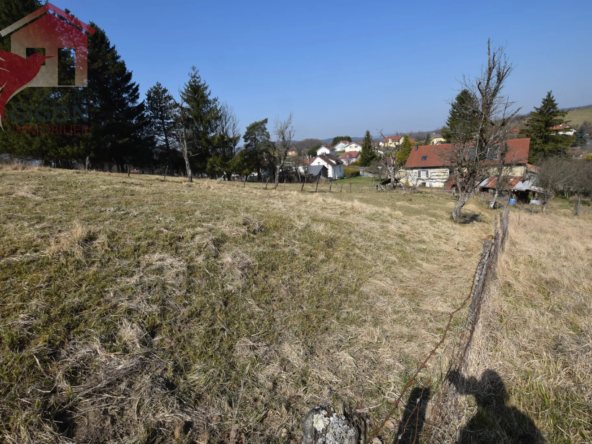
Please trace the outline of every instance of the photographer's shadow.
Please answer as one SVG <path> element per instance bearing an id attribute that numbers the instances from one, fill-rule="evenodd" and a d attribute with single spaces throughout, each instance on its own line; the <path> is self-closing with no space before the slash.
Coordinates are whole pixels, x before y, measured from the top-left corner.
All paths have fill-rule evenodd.
<path id="1" fill-rule="evenodd" d="M 474 396 L 478 409 L 476 413 L 461 430 L 457 444 L 486 444 L 495 443 L 518 444 L 541 444 L 546 442 L 542 434 L 537 428 L 532 419 L 518 409 L 507 404 L 509 397 L 502 379 L 498 373 L 492 370 L 486 370 L 478 381 L 475 377 L 466 378 L 457 371 L 450 371 L 447 377 L 451 384 L 455 386 L 459 394 Z"/>

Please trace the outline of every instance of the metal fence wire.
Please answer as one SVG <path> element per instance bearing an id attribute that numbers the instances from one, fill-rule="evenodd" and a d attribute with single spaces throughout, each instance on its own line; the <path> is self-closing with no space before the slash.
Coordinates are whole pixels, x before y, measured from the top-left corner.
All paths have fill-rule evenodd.
<path id="1" fill-rule="evenodd" d="M 330 406 L 320 406 L 310 411 L 304 424 L 303 444 L 340 443 L 354 444 L 385 442 L 398 444 L 425 443 L 455 443 L 466 419 L 472 412 L 465 395 L 471 392 L 471 378 L 465 379 L 462 375 L 467 372 L 482 309 L 496 277 L 498 259 L 503 252 L 508 238 L 509 218 L 509 208 L 507 204 L 495 220 L 494 235 L 485 238 L 480 259 L 475 272 L 471 290 L 460 306 L 451 313 L 440 340 L 424 359 L 404 387 L 384 418 L 371 427 L 364 410 L 347 410 L 340 418 Z M 468 307 L 466 320 L 458 327 L 458 319 Z M 318 424 L 328 424 L 325 429 L 317 427 Z M 337 429 L 343 438 L 334 435 Z M 401 405 L 406 397 L 406 406 Z M 393 420 L 399 423 L 393 427 Z"/>
<path id="2" fill-rule="evenodd" d="M 499 256 L 504 251 L 508 236 L 509 220 L 509 208 L 507 204 L 495 220 L 494 236 L 489 236 L 484 240 L 481 256 L 475 272 L 471 291 L 458 309 L 451 313 L 440 342 L 434 347 L 408 382 L 391 409 L 388 416 L 371 431 L 366 442 L 371 442 L 380 435 L 388 421 L 400 411 L 400 403 L 410 389 L 417 385 L 421 376 L 421 387 L 415 387 L 404 410 L 394 441 L 396 443 L 451 443 L 457 440 L 459 430 L 467 416 L 468 408 L 466 393 L 469 389 L 461 386 L 468 383 L 460 376 L 467 371 L 475 333 L 483 306 L 491 289 L 491 283 L 495 280 Z M 461 327 L 452 329 L 452 320 L 468 305 L 467 319 Z"/>

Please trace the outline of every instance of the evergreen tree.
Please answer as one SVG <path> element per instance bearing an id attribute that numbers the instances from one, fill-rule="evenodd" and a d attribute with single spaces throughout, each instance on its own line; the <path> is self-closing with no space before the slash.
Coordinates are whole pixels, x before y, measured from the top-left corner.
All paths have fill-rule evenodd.
<path id="1" fill-rule="evenodd" d="M 307 154 L 312 157 L 316 157 L 317 156 L 317 152 L 321 145 L 316 145 L 312 147 L 307 151 Z"/>
<path id="2" fill-rule="evenodd" d="M 361 167 L 362 166 L 369 166 L 377 157 L 376 153 L 373 147 L 373 141 L 369 131 L 366 131 L 366 133 L 362 143 L 362 149 L 359 163 Z"/>
<path id="3" fill-rule="evenodd" d="M 396 164 L 401 167 L 405 165 L 409 157 L 413 147 L 413 144 L 410 139 L 408 135 L 405 135 L 401 144 L 401 148 L 396 155 Z"/>
<path id="4" fill-rule="evenodd" d="M 447 143 L 467 143 L 473 140 L 478 130 L 479 119 L 476 111 L 478 107 L 477 101 L 474 95 L 468 90 L 464 89 L 456 96 L 455 100 L 451 105 L 446 125 L 442 133 Z"/>
<path id="5" fill-rule="evenodd" d="M 564 153 L 565 149 L 569 147 L 573 140 L 571 137 L 559 134 L 550 128 L 566 123 L 564 118 L 568 113 L 559 110 L 551 91 L 549 91 L 544 99 L 540 107 L 535 107 L 535 111 L 532 112 L 520 134 L 531 139 L 530 150 L 530 161 L 535 162 L 539 161 L 546 157 Z"/>
<path id="6" fill-rule="evenodd" d="M 206 82 L 202 80 L 196 67 L 192 67 L 189 80 L 184 86 L 180 93 L 188 114 L 190 118 L 192 163 L 197 171 L 206 171 L 209 158 L 216 153 L 214 149 L 216 133 L 218 129 L 221 116 L 221 112 L 217 97 L 213 97 L 209 88 Z"/>
<path id="7" fill-rule="evenodd" d="M 144 103 L 139 103 L 140 94 L 138 85 L 132 81 L 132 75 L 103 30 L 92 22 L 91 25 L 97 31 L 89 40 L 89 75 L 88 88 L 84 91 L 88 94 L 90 135 L 86 142 L 86 150 L 91 159 L 111 165 L 116 165 L 120 172 L 125 170 L 125 164 L 133 163 L 139 165 L 144 165 L 150 162 L 152 155 L 149 144 L 143 143 Z"/>
<path id="8" fill-rule="evenodd" d="M 578 146 L 584 150 L 587 144 L 587 138 L 586 131 L 584 125 L 582 125 L 575 135 L 575 146 Z"/>
<path id="9" fill-rule="evenodd" d="M 174 108 L 174 101 L 172 96 L 167 89 L 158 82 L 154 86 L 149 89 L 146 94 L 145 105 L 146 112 L 145 117 L 145 129 L 147 140 L 154 148 L 156 163 L 162 165 L 167 165 L 170 172 L 173 173 L 180 164 L 179 152 L 174 147 L 174 124 L 171 112 Z"/>
<path id="10" fill-rule="evenodd" d="M 423 145 L 429 145 L 431 141 L 431 138 L 429 133 L 427 134 L 426 134 L 425 138 L 423 143 L 425 144 Z"/>
<path id="11" fill-rule="evenodd" d="M 336 146 L 340 142 L 343 140 L 345 140 L 351 143 L 352 141 L 351 137 L 349 136 L 337 136 L 336 138 L 335 136 L 331 144 L 332 146 Z"/>
<path id="12" fill-rule="evenodd" d="M 268 119 L 254 122 L 247 127 L 243 137 L 244 143 L 244 148 L 235 158 L 234 164 L 237 169 L 250 172 L 255 172 L 259 173 L 258 177 L 262 178 L 262 169 L 267 166 L 268 160 L 268 155 L 270 144 L 270 134 L 267 128 Z"/>

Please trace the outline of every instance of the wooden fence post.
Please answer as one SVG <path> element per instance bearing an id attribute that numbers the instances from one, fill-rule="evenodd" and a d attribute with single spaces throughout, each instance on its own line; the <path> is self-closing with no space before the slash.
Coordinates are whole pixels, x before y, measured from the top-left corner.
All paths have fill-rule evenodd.
<path id="1" fill-rule="evenodd" d="M 332 181 L 330 181 L 329 191 L 331 194 L 332 185 Z"/>
<path id="2" fill-rule="evenodd" d="M 315 192 L 316 194 L 318 190 L 318 186 L 320 179 L 321 175 L 319 172 L 318 178 L 316 184 Z"/>
<path id="3" fill-rule="evenodd" d="M 349 192 L 352 193 L 352 184 L 350 181 L 349 188 Z"/>
<path id="4" fill-rule="evenodd" d="M 341 184 L 340 193 L 343 191 L 343 183 Z"/>
<path id="5" fill-rule="evenodd" d="M 304 179 L 302 183 L 301 192 L 305 189 L 304 188 L 306 181 L 306 176 L 302 179 Z"/>
<path id="6" fill-rule="evenodd" d="M 164 172 L 163 180 L 166 180 L 166 178 L 168 171 L 168 164 L 165 169 L 165 174 Z"/>
<path id="7" fill-rule="evenodd" d="M 266 182 L 265 189 L 267 189 L 268 188 L 269 178 L 270 177 L 268 177 Z"/>
<path id="8" fill-rule="evenodd" d="M 284 184 L 284 191 L 286 188 L 286 180 L 287 180 L 285 177 Z"/>
<path id="9" fill-rule="evenodd" d="M 248 175 L 245 175 L 244 183 L 243 184 L 243 188 L 247 187 L 246 186 L 246 182 L 247 182 Z"/>

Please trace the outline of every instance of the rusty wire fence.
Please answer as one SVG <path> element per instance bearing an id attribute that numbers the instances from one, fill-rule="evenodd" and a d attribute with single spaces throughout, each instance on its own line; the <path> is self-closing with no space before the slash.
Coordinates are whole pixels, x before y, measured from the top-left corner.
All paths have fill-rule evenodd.
<path id="1" fill-rule="evenodd" d="M 366 441 L 370 443 L 379 436 L 386 438 L 385 427 L 389 421 L 400 420 L 394 437 L 383 442 L 406 443 L 454 443 L 457 439 L 458 433 L 469 412 L 467 398 L 459 393 L 467 393 L 459 384 L 463 384 L 461 375 L 469 371 L 469 359 L 474 345 L 475 333 L 478 326 L 483 305 L 492 289 L 492 284 L 496 277 L 498 258 L 504 251 L 508 236 L 509 218 L 509 208 L 507 204 L 495 221 L 494 235 L 485 238 L 479 263 L 475 271 L 472 288 L 464 301 L 450 316 L 440 341 L 425 358 L 399 395 L 385 418 L 368 431 Z M 458 327 L 453 327 L 453 322 L 466 313 L 466 320 Z M 408 396 L 407 406 L 403 406 L 402 402 Z"/>

